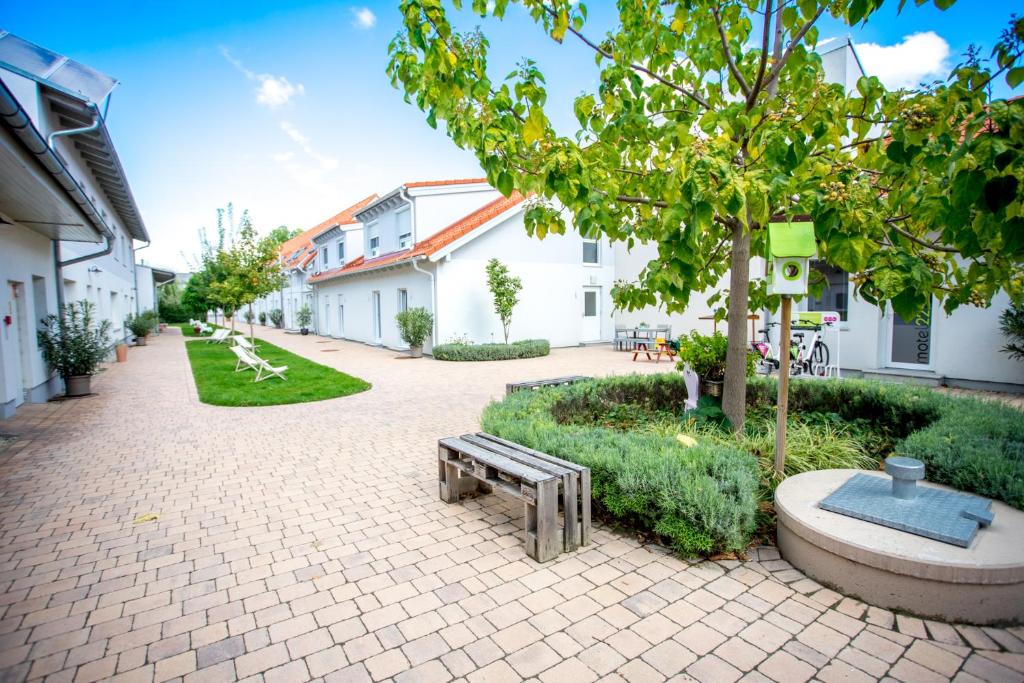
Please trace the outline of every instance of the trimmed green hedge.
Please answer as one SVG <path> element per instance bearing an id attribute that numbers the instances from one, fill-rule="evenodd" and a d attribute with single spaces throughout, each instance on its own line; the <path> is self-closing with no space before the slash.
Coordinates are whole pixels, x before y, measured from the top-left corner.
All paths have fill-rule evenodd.
<path id="1" fill-rule="evenodd" d="M 523 340 L 505 344 L 445 344 L 434 346 L 432 350 L 433 357 L 438 360 L 453 361 L 485 361 L 508 360 L 547 356 L 550 352 L 550 346 L 548 340 Z"/>
<path id="2" fill-rule="evenodd" d="M 953 399 L 921 386 L 852 379 L 836 380 L 799 380 L 790 383 L 788 404 L 790 413 L 833 413 L 850 422 L 865 421 L 875 430 L 896 438 L 902 438 L 932 423 L 940 417 Z M 777 379 L 757 376 L 747 381 L 747 403 L 750 407 L 775 409 L 777 397 Z"/>
<path id="3" fill-rule="evenodd" d="M 592 496 L 596 506 L 628 525 L 663 536 L 683 555 L 702 555 L 745 549 L 756 523 L 759 477 L 757 462 L 749 455 L 734 447 L 702 441 L 688 448 L 672 437 L 643 432 L 622 432 L 588 425 L 560 424 L 556 416 L 586 405 L 612 405 L 626 397 L 674 400 L 686 395 L 680 375 L 614 377 L 532 392 L 516 392 L 486 407 L 481 424 L 485 431 L 591 468 Z"/>
<path id="4" fill-rule="evenodd" d="M 1002 501 L 1018 509 L 1024 510 L 1024 413 L 1008 406 L 966 399 L 952 399 L 945 415 L 930 426 L 914 433 L 896 447 L 896 454 L 916 458 L 926 463 L 926 480 L 940 483 Z"/>

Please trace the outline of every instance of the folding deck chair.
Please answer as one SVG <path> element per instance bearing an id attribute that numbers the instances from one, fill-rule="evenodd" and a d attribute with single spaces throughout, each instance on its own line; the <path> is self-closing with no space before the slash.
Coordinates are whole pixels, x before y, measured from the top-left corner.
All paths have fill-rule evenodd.
<path id="1" fill-rule="evenodd" d="M 276 367 L 272 366 L 266 361 L 256 356 L 241 346 L 232 346 L 231 349 L 235 354 L 237 358 L 235 371 L 238 372 L 248 369 L 252 369 L 257 373 L 254 382 L 258 382 L 275 376 L 283 380 L 288 381 L 284 374 L 288 370 L 288 366 L 284 366 Z"/>

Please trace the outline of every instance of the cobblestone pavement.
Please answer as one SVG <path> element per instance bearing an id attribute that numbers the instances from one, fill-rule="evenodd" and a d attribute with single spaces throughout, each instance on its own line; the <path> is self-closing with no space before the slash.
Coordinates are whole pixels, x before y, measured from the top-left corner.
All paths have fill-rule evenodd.
<path id="1" fill-rule="evenodd" d="M 20 436 L 0 457 L 0 680 L 263 681 L 500 681 L 526 679 L 578 683 L 597 680 L 805 681 L 1024 679 L 1024 630 L 953 626 L 894 615 L 836 594 L 795 571 L 770 548 L 752 549 L 749 560 L 690 563 L 600 528 L 591 546 L 542 566 L 525 557 L 521 541 L 521 509 L 495 495 L 446 506 L 437 499 L 436 438 L 472 430 L 487 399 L 501 395 L 505 381 L 573 373 L 590 374 L 658 370 L 603 347 L 556 351 L 548 358 L 503 363 L 458 364 L 398 359 L 394 352 L 263 329 L 259 333 L 284 347 L 372 381 L 375 388 L 359 395 L 317 403 L 266 408 L 221 408 L 199 404 L 180 335 L 167 333 L 95 379 L 96 397 L 21 409 L 0 431 Z"/>

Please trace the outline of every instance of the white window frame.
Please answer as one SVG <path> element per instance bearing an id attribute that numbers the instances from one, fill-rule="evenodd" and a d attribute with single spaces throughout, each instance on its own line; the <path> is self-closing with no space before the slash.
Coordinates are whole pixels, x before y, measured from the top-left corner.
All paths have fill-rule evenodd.
<path id="1" fill-rule="evenodd" d="M 584 266 L 601 266 L 601 244 L 599 239 L 595 239 L 583 238 L 581 249 L 581 261 Z M 586 244 L 591 244 L 595 245 L 596 252 L 596 260 L 592 262 L 585 260 Z"/>
<path id="2" fill-rule="evenodd" d="M 397 233 L 399 223 L 402 216 L 406 214 L 410 216 L 409 228 L 408 232 L 398 234 L 398 241 L 399 249 L 407 249 L 413 246 L 412 234 L 413 228 L 411 218 L 411 207 L 407 205 L 396 209 L 394 216 L 394 222 Z"/>
<path id="3" fill-rule="evenodd" d="M 320 250 L 321 260 L 321 270 L 324 271 L 329 268 L 329 250 L 326 245 Z"/>
<path id="4" fill-rule="evenodd" d="M 405 288 L 399 288 L 397 291 L 397 312 L 402 312 L 408 310 L 408 290 Z"/>
<path id="5" fill-rule="evenodd" d="M 344 238 L 340 238 L 337 243 L 338 253 L 339 266 L 343 266 L 345 262 L 345 242 Z"/>
<path id="6" fill-rule="evenodd" d="M 412 235 L 411 231 L 399 235 L 399 249 L 408 249 L 412 247 Z"/>
<path id="7" fill-rule="evenodd" d="M 379 224 L 377 219 L 368 223 L 366 228 L 367 242 L 367 258 L 374 258 L 379 256 L 380 248 Z"/>

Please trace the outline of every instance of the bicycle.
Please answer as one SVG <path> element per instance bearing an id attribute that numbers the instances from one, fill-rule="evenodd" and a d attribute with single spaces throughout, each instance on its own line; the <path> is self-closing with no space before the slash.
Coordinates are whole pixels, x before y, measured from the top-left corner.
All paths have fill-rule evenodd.
<path id="1" fill-rule="evenodd" d="M 779 326 L 778 322 L 767 323 L 766 328 L 756 331 L 764 338 L 760 341 L 756 340 L 751 341 L 751 350 L 758 355 L 757 367 L 760 374 L 770 375 L 775 370 L 780 369 L 780 360 L 778 356 L 777 349 L 773 348 L 771 342 L 769 334 L 769 328 Z M 790 346 L 790 362 L 792 363 L 796 356 L 797 350 L 793 341 L 791 339 Z"/>
<path id="2" fill-rule="evenodd" d="M 828 347 L 824 342 L 821 335 L 822 325 L 802 325 L 792 328 L 797 331 L 793 333 L 794 343 L 798 349 L 793 362 L 793 368 L 794 374 L 807 374 L 815 376 L 825 376 L 830 358 L 830 353 Z M 805 332 L 812 332 L 809 344 L 804 345 Z"/>

